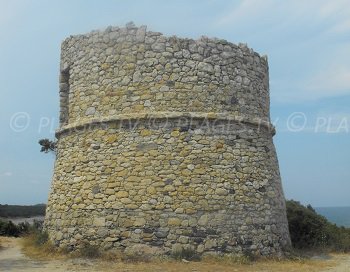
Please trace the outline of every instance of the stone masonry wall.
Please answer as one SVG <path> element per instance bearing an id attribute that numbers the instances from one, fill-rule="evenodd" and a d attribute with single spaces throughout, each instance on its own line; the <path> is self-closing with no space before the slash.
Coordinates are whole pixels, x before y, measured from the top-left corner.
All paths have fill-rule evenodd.
<path id="1" fill-rule="evenodd" d="M 71 36 L 62 43 L 60 90 L 60 127 L 57 132 L 58 143 L 55 167 L 45 223 L 51 239 L 60 247 L 76 248 L 85 241 L 106 248 L 126 249 L 138 243 L 160 248 L 164 252 L 190 246 L 200 253 L 211 251 L 273 255 L 281 254 L 290 244 L 283 194 L 275 149 L 272 140 L 274 129 L 270 123 L 269 110 L 268 67 L 266 59 L 242 44 L 238 46 L 223 40 L 203 38 L 197 40 L 169 37 L 129 24 L 123 28 L 112 27 L 84 35 Z"/>

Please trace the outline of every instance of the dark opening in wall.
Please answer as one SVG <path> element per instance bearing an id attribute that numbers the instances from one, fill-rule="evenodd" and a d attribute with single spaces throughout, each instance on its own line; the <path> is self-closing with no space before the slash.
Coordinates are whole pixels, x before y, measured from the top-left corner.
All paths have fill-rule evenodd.
<path id="1" fill-rule="evenodd" d="M 64 125 L 68 123 L 69 113 L 69 76 L 70 78 L 69 68 L 66 69 L 61 71 L 60 76 L 59 92 L 60 96 L 60 126 Z"/>

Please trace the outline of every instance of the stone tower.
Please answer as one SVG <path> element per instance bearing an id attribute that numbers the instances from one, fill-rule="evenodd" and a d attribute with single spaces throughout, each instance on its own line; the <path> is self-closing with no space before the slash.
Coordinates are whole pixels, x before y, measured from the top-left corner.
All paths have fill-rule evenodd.
<path id="1" fill-rule="evenodd" d="M 105 248 L 125 249 L 140 243 L 166 251 L 189 247 L 200 253 L 210 251 L 272 255 L 281 254 L 290 244 L 284 198 L 276 154 L 272 139 L 275 132 L 269 117 L 268 61 L 243 44 L 235 45 L 224 40 L 202 37 L 196 40 L 165 36 L 157 32 L 146 31 L 146 27 L 129 24 L 124 28 L 113 27 L 83 35 L 71 36 L 62 43 L 60 75 L 60 126 L 56 134 L 58 140 L 57 155 L 45 222 L 45 228 L 57 246 L 75 248 L 87 241 Z"/>

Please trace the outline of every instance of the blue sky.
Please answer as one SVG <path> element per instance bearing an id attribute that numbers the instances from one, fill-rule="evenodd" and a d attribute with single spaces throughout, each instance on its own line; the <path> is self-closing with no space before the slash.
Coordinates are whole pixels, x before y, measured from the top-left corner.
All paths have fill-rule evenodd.
<path id="1" fill-rule="evenodd" d="M 58 117 L 58 83 L 60 43 L 68 35 L 84 33 L 94 29 L 102 29 L 110 25 L 121 26 L 132 20 L 137 25 L 147 24 L 149 29 L 169 35 L 196 38 L 202 35 L 221 38 L 237 43 L 242 41 L 261 54 L 268 54 L 270 70 L 271 119 L 278 129 L 274 139 L 278 154 L 285 195 L 290 198 L 317 206 L 350 206 L 350 6 L 348 0 L 331 1 L 315 0 L 286 1 L 270 0 L 223 1 L 204 0 L 192 1 L 93 1 L 89 0 L 31 1 L 0 0 L 0 204 L 30 204 L 46 202 L 52 174 L 54 155 L 39 153 L 38 139 L 46 137 L 53 139 Z"/>

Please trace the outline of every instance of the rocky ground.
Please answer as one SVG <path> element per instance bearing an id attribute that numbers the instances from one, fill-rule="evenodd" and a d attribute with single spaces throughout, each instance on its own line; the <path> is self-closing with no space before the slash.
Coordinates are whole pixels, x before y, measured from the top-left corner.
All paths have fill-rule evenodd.
<path id="1" fill-rule="evenodd" d="M 23 254 L 21 250 L 21 238 L 16 238 L 0 237 L 0 271 L 23 271 L 30 272 L 51 271 L 55 272 L 66 271 L 193 271 L 232 271 L 237 272 L 246 271 L 251 272 L 255 271 L 264 272 L 284 271 L 307 272 L 319 271 L 328 272 L 346 272 L 350 271 L 350 255 L 333 255 L 329 258 L 317 257 L 312 260 L 306 261 L 266 261 L 249 264 L 243 264 L 225 263 L 217 261 L 186 262 L 174 261 L 160 261 L 149 263 L 118 263 L 103 261 L 96 261 L 81 259 L 71 259 L 71 258 L 51 260 L 33 260 Z"/>

